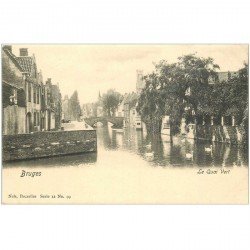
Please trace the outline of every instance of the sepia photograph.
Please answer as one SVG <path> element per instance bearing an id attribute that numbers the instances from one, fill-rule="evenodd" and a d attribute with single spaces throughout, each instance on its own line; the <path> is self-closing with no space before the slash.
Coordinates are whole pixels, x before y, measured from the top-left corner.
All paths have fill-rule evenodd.
<path id="1" fill-rule="evenodd" d="M 9 204 L 198 204 L 248 204 L 248 170 L 248 77 L 249 71 L 248 44 L 73 44 L 3 44 L 1 49 L 2 71 L 2 204 Z"/>

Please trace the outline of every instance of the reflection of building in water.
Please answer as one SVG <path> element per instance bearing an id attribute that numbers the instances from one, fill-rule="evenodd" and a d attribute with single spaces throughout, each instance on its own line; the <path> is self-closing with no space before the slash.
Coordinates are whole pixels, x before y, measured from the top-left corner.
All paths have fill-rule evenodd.
<path id="1" fill-rule="evenodd" d="M 125 93 L 121 98 L 118 105 L 117 109 L 115 113 L 115 116 L 120 117 L 124 117 L 124 127 L 133 127 L 137 129 L 143 129 L 143 123 L 141 119 L 141 117 L 136 110 L 137 104 L 138 104 L 138 100 L 140 93 L 145 85 L 144 81 L 143 80 L 143 73 L 141 70 L 137 70 L 136 91 L 136 92 L 129 93 Z"/>
<path id="2" fill-rule="evenodd" d="M 149 161 L 145 157 L 145 153 L 153 153 L 154 157 L 151 163 L 160 166 L 172 166 L 177 167 L 181 166 L 198 167 L 210 167 L 214 166 L 219 167 L 223 166 L 228 167 L 235 165 L 239 166 L 246 165 L 247 160 L 240 149 L 223 143 L 213 143 L 213 153 L 209 153 L 205 152 L 204 148 L 209 146 L 210 143 L 193 140 L 186 139 L 180 143 L 178 142 L 179 138 L 177 136 L 175 142 L 169 142 L 171 137 L 166 135 L 156 136 L 149 135 L 144 140 L 143 131 L 136 130 L 135 128 L 125 128 L 122 133 L 120 133 L 107 127 L 97 128 L 98 140 L 98 147 L 101 153 L 103 149 L 108 151 L 112 150 L 116 151 L 119 150 L 121 154 L 123 150 L 137 155 L 146 161 Z M 185 155 L 193 152 L 193 156 L 191 159 L 187 159 Z"/>
<path id="3" fill-rule="evenodd" d="M 135 147 L 137 150 L 141 148 L 142 148 L 143 135 L 141 130 L 137 130 L 135 134 L 136 138 L 135 139 Z"/>
<path id="4" fill-rule="evenodd" d="M 171 138 L 170 135 L 161 134 L 161 140 L 164 142 L 169 142 L 167 143 L 171 142 Z"/>
<path id="5" fill-rule="evenodd" d="M 138 96 L 135 92 L 131 92 L 133 93 L 125 94 L 123 102 L 124 104 L 124 127 L 133 127 L 137 129 L 142 129 L 143 127 L 143 123 L 140 116 L 136 110 L 138 98 Z"/>
<path id="6" fill-rule="evenodd" d="M 122 146 L 123 148 L 123 134 L 121 133 L 114 132 L 116 133 L 116 142 L 117 146 L 121 148 Z"/>
<path id="7" fill-rule="evenodd" d="M 164 141 L 162 142 L 163 150 L 163 156 L 166 158 L 170 158 L 171 146 L 172 145 L 168 142 Z"/>

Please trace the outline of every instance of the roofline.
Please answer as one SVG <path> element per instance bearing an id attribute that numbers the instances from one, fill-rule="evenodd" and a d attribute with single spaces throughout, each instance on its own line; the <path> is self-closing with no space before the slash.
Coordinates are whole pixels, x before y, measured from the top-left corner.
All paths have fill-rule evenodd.
<path id="1" fill-rule="evenodd" d="M 2 50 L 3 48 L 3 50 L 8 56 L 12 61 L 18 68 L 23 74 L 23 70 L 21 66 L 16 59 L 16 57 L 12 52 L 7 49 L 3 47 Z"/>
<path id="2" fill-rule="evenodd" d="M 17 86 L 4 80 L 1 81 L 6 84 L 11 86 L 20 90 L 24 90 L 24 89 Z"/>
<path id="3" fill-rule="evenodd" d="M 30 58 L 34 64 L 35 62 L 36 64 L 35 57 L 34 56 L 16 56 L 17 59 L 24 58 Z M 32 72 L 28 71 L 24 71 L 24 70 L 18 61 L 17 61 L 20 66 L 22 70 L 22 73 L 26 74 L 30 74 Z"/>

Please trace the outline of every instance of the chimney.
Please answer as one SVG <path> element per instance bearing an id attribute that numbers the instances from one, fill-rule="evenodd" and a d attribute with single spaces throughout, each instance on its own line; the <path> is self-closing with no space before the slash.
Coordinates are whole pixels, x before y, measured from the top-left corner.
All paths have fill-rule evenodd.
<path id="1" fill-rule="evenodd" d="M 11 52 L 12 54 L 12 45 L 5 45 L 4 44 L 3 49 L 5 49 Z"/>
<path id="2" fill-rule="evenodd" d="M 50 84 L 51 86 L 51 78 L 48 78 L 46 84 Z"/>
<path id="3" fill-rule="evenodd" d="M 26 48 L 20 48 L 20 54 L 21 58 L 23 56 L 28 56 L 28 49 Z"/>

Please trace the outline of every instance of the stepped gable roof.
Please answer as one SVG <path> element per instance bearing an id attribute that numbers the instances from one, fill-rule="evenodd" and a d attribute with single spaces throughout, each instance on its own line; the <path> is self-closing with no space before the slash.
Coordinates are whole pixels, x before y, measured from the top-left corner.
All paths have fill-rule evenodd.
<path id="1" fill-rule="evenodd" d="M 33 57 L 27 56 L 22 56 L 20 57 L 16 57 L 17 62 L 18 62 L 21 67 L 23 72 L 27 72 L 30 73 L 32 68 L 33 62 Z"/>

